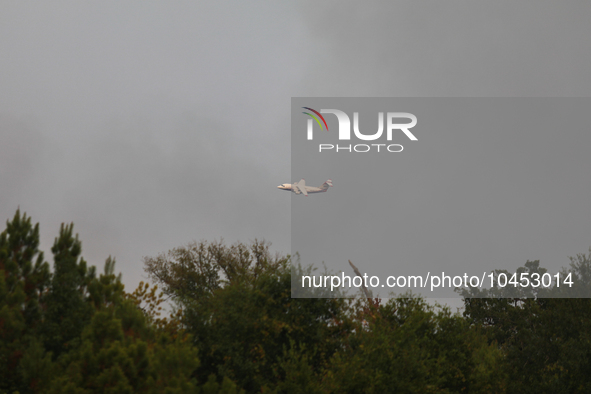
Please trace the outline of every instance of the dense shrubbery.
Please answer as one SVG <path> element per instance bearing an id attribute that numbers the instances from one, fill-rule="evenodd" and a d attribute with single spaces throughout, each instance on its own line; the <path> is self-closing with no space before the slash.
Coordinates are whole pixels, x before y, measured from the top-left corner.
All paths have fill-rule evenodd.
<path id="1" fill-rule="evenodd" d="M 466 308 L 463 316 L 451 313 L 447 308 L 430 306 L 423 299 L 407 295 L 385 301 L 362 299 L 291 299 L 291 263 L 288 256 L 271 256 L 266 243 L 257 241 L 248 244 L 196 243 L 144 260 L 146 271 L 157 286 L 142 283 L 133 293 L 125 292 L 120 276 L 115 276 L 115 261 L 108 258 L 100 275 L 81 258 L 81 244 L 70 225 L 62 227 L 52 249 L 53 271 L 39 250 L 39 228 L 18 211 L 0 237 L 0 393 L 240 393 L 319 393 L 396 392 L 413 393 L 590 392 L 591 361 L 591 307 L 588 299 L 550 299 L 517 297 L 501 298 L 502 294 L 491 293 L 493 298 L 482 299 L 470 298 L 472 289 L 464 290 Z M 590 265 L 590 256 L 578 255 L 571 268 L 583 281 Z M 162 306 L 165 295 L 171 302 L 172 312 L 164 318 Z M 523 270 L 541 270 L 538 262 L 528 262 Z"/>

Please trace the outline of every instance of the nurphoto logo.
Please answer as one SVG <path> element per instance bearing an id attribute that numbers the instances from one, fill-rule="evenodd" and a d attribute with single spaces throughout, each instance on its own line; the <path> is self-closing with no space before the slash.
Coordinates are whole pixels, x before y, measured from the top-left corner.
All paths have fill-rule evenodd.
<path id="1" fill-rule="evenodd" d="M 351 140 L 351 123 L 350 118 L 345 112 L 335 109 L 321 109 L 318 111 L 308 107 L 301 107 L 311 112 L 302 112 L 310 117 L 307 122 L 307 140 L 313 140 L 314 136 L 314 120 L 322 130 L 328 131 L 328 125 L 325 118 L 322 114 L 332 114 L 336 116 L 338 123 L 338 141 Z M 391 141 L 395 133 L 401 132 L 412 141 L 417 141 L 416 136 L 409 130 L 417 125 L 417 117 L 411 113 L 401 112 L 387 112 L 385 117 L 386 119 L 386 140 Z M 403 146 L 399 144 L 391 144 L 379 143 L 365 144 L 361 144 L 337 145 L 331 144 L 319 144 L 319 152 L 328 151 L 332 151 L 337 152 L 341 151 L 362 153 L 371 151 L 384 152 L 402 152 Z M 382 137 L 384 130 L 384 112 L 378 112 L 378 130 L 372 134 L 365 134 L 360 131 L 359 124 L 359 112 L 353 112 L 353 132 L 356 138 L 363 141 L 375 141 Z M 406 122 L 399 123 L 402 120 L 406 120 Z"/>

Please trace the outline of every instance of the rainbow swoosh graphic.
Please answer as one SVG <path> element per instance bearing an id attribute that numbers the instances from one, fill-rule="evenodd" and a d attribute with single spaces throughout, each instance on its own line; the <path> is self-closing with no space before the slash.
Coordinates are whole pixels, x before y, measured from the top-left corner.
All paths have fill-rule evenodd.
<path id="1" fill-rule="evenodd" d="M 323 116 L 317 111 L 311 108 L 307 107 L 301 107 L 308 110 L 312 112 L 318 116 L 316 116 L 307 112 L 301 112 L 304 114 L 308 115 L 314 119 L 318 123 L 321 128 L 322 130 L 323 128 L 323 127 L 318 118 L 319 116 L 321 120 L 322 119 L 323 122 L 326 127 L 327 132 L 328 131 L 328 127 L 326 122 Z"/>

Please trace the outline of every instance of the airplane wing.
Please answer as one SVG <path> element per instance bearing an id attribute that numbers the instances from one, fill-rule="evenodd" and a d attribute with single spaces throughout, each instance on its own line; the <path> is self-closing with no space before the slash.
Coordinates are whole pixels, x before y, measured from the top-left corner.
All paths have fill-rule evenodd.
<path id="1" fill-rule="evenodd" d="M 295 193 L 298 194 L 304 194 L 305 196 L 309 196 L 308 195 L 305 184 L 305 180 L 303 179 L 302 179 L 298 182 L 293 184 L 292 187 Z"/>

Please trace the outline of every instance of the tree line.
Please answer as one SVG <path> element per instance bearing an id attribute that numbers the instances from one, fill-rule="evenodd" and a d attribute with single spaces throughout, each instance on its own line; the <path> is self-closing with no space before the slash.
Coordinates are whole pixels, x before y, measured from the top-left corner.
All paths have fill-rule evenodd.
<path id="1" fill-rule="evenodd" d="M 82 258 L 81 242 L 70 225 L 62 225 L 51 250 L 53 257 L 53 269 L 39 250 L 39 226 L 19 210 L 0 235 L 0 393 L 389 393 L 564 393 L 591 392 L 591 304 L 588 298 L 545 298 L 526 289 L 508 295 L 505 289 L 461 289 L 465 306 L 463 314 L 453 313 L 446 306 L 430 305 L 423 298 L 406 293 L 387 300 L 371 298 L 291 298 L 293 260 L 288 255 L 271 254 L 264 240 L 228 245 L 222 241 L 192 243 L 143 260 L 151 284 L 142 282 L 134 291 L 127 292 L 115 270 L 115 259 L 107 258 L 101 274 Z M 579 283 L 579 292 L 588 288 L 591 265 L 591 253 L 576 256 L 567 270 Z M 536 260 L 520 268 L 517 272 L 546 273 Z"/>

